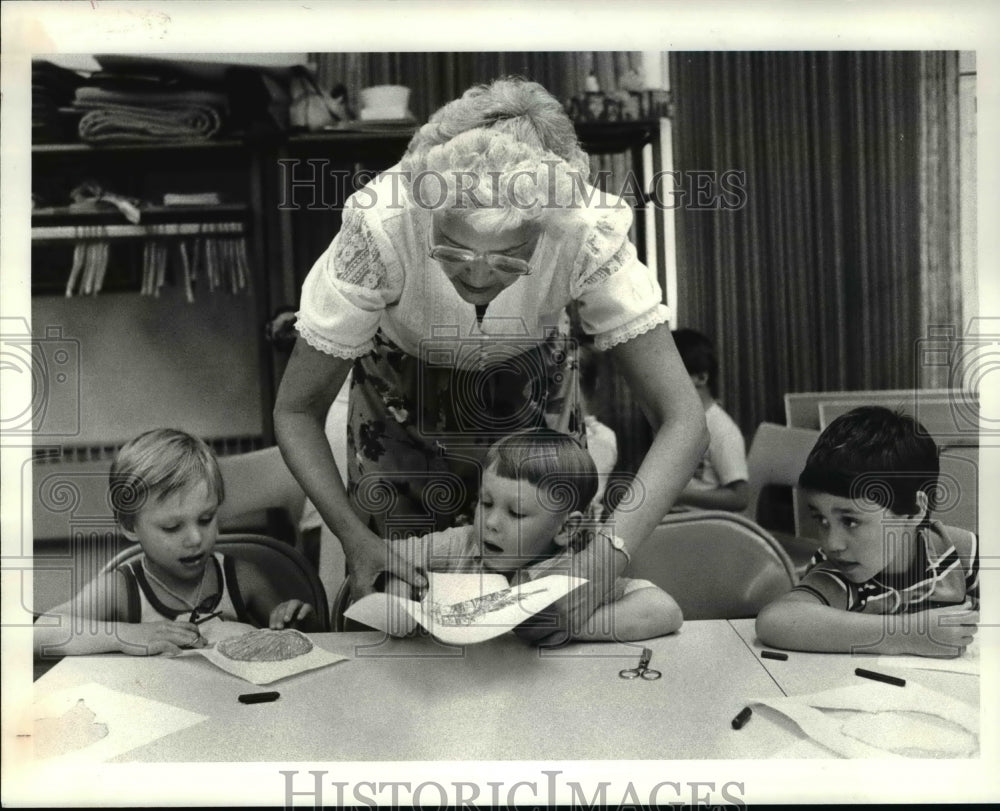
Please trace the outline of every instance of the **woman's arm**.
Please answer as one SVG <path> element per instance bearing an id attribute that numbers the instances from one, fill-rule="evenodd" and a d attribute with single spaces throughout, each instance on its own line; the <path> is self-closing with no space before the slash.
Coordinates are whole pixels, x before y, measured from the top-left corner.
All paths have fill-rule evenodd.
<path id="1" fill-rule="evenodd" d="M 670 509 L 693 474 L 709 442 L 703 407 L 666 326 L 661 325 L 609 350 L 620 372 L 655 432 L 652 444 L 637 473 L 630 493 L 625 496 L 613 515 L 615 533 L 623 539 L 631 552 L 638 548 Z"/>
<path id="2" fill-rule="evenodd" d="M 666 326 L 661 325 L 610 349 L 616 365 L 655 431 L 654 439 L 630 487 L 611 517 L 609 527 L 631 553 L 639 548 L 670 508 L 692 475 L 709 442 L 703 407 Z M 598 535 L 597 540 L 573 557 L 570 574 L 589 580 L 555 605 L 561 617 L 559 632 L 544 640 L 544 644 L 557 644 L 582 625 L 606 600 L 614 586 L 616 577 L 625 571 L 628 559 Z"/>
<path id="3" fill-rule="evenodd" d="M 326 415 L 353 364 L 353 360 L 338 358 L 321 352 L 300 339 L 296 343 L 279 388 L 274 411 L 275 434 L 287 465 L 315 506 L 326 524 L 339 539 L 343 547 L 352 583 L 352 593 L 354 600 L 372 591 L 374 581 L 381 571 L 392 571 L 396 576 L 416 585 L 423 585 L 421 577 L 403 560 L 389 553 L 384 541 L 364 526 L 351 507 L 324 430 Z"/>

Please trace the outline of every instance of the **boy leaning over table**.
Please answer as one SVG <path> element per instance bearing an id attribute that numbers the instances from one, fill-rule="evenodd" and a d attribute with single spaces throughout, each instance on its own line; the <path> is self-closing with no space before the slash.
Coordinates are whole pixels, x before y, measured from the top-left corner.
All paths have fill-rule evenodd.
<path id="1" fill-rule="evenodd" d="M 257 627 L 314 629 L 319 625 L 312 606 L 298 599 L 281 600 L 281 586 L 256 564 L 215 552 L 218 529 L 217 512 L 224 498 L 223 480 L 214 454 L 203 440 L 178 430 L 162 428 L 148 431 L 127 442 L 117 453 L 109 474 L 109 497 L 117 522 L 125 538 L 140 545 L 143 553 L 138 559 L 110 572 L 102 572 L 67 602 L 45 613 L 34 629 L 34 654 L 73 655 L 118 652 L 134 655 L 178 655 L 183 648 L 206 646 L 205 632 L 223 622 L 243 622 Z M 54 618 L 60 618 L 59 624 L 48 624 Z"/>
<path id="2" fill-rule="evenodd" d="M 755 632 L 765 645 L 807 651 L 958 656 L 971 643 L 978 627 L 978 542 L 975 533 L 944 525 L 931 517 L 932 499 L 938 485 L 939 463 L 937 446 L 920 423 L 910 417 L 882 407 L 859 407 L 833 421 L 821 434 L 799 478 L 810 513 L 820 528 L 820 549 L 799 585 L 758 613 Z"/>
<path id="3" fill-rule="evenodd" d="M 598 489 L 598 474 L 591 455 L 576 438 L 545 427 L 520 430 L 495 442 L 486 454 L 473 524 L 400 540 L 408 557 L 424 570 L 474 573 L 485 572 L 502 573 L 514 584 L 568 571 L 568 552 L 585 540 L 581 529 Z M 646 639 L 678 631 L 683 621 L 680 608 L 670 595 L 647 580 L 618 577 L 609 589 L 604 601 L 579 629 L 554 629 L 552 613 L 542 612 L 514 630 L 523 640 L 537 644 L 555 644 L 571 639 L 586 641 L 622 641 Z M 413 633 L 416 622 L 402 612 L 390 618 L 390 633 L 397 636 Z M 385 590 L 403 598 L 413 597 L 406 582 L 390 576 Z M 597 528 L 597 537 L 606 536 L 608 554 L 625 554 L 609 529 Z"/>

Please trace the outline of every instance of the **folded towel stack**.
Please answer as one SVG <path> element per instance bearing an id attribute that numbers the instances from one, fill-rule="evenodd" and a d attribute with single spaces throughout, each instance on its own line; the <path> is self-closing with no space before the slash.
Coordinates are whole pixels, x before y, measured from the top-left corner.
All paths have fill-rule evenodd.
<path id="1" fill-rule="evenodd" d="M 72 127 L 76 125 L 76 118 L 68 120 L 60 112 L 72 103 L 75 92 L 84 81 L 83 77 L 74 71 L 56 65 L 46 60 L 33 60 L 32 65 L 32 136 L 35 141 L 52 141 L 71 136 Z"/>
<path id="2" fill-rule="evenodd" d="M 227 108 L 227 99 L 224 94 L 201 90 L 185 90 L 150 92 L 139 92 L 87 86 L 77 89 L 73 107 L 87 111 L 80 120 L 78 129 L 81 139 L 88 142 L 187 141 L 209 139 L 221 129 Z"/>

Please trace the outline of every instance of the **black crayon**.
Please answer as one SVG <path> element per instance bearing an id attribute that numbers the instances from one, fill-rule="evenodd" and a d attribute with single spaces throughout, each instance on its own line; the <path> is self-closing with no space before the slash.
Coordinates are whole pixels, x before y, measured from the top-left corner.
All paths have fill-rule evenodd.
<path id="1" fill-rule="evenodd" d="M 880 673 L 860 668 L 856 668 L 854 673 L 858 676 L 885 683 L 902 687 L 906 685 L 906 681 L 901 678 Z"/>
<path id="2" fill-rule="evenodd" d="M 763 650 L 761 653 L 761 658 L 780 660 L 784 661 L 788 659 L 788 655 L 784 653 L 767 650 Z"/>
<path id="3" fill-rule="evenodd" d="M 737 730 L 742 728 L 752 715 L 752 711 L 750 707 L 746 707 L 739 712 L 739 714 L 731 721 L 732 728 Z"/>
<path id="4" fill-rule="evenodd" d="M 280 696 L 280 693 L 276 691 L 263 692 L 248 694 L 243 694 L 237 697 L 240 703 L 249 704 L 269 702 L 277 700 Z"/>

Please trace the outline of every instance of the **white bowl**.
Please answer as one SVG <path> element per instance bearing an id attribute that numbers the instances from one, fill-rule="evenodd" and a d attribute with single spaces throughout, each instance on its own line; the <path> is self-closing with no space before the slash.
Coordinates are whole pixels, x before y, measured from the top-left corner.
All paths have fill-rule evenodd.
<path id="1" fill-rule="evenodd" d="M 407 110 L 410 93 L 409 87 L 394 85 L 381 85 L 362 89 L 360 95 L 362 108 L 375 108 L 381 110 L 401 110 L 405 116 Z"/>

